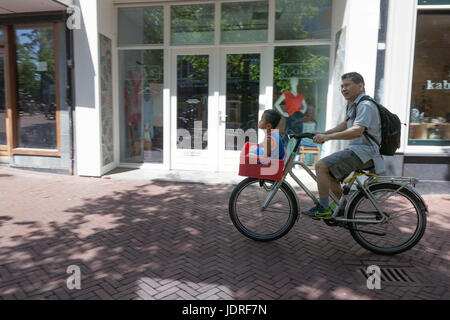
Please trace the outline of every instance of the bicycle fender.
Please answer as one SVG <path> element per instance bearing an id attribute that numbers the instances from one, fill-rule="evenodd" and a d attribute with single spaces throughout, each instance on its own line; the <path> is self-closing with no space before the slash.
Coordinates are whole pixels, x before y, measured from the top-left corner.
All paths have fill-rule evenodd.
<path id="1" fill-rule="evenodd" d="M 421 195 L 420 194 L 414 187 L 410 186 L 406 187 L 416 196 L 418 200 L 422 205 L 423 206 L 422 208 L 427 214 L 429 213 L 428 206 Z"/>
<path id="2" fill-rule="evenodd" d="M 428 207 L 423 198 L 416 189 L 411 186 L 406 185 L 408 186 L 403 187 L 413 194 L 413 195 L 421 206 L 421 210 L 425 211 L 425 213 L 429 213 Z M 348 202 L 346 208 L 345 207 L 346 212 L 352 202 L 353 202 L 354 198 L 362 191 L 357 191 L 359 192 L 355 192 L 351 199 Z M 381 185 L 384 184 L 394 184 L 396 183 L 384 182 L 380 182 L 378 183 L 374 183 L 369 186 L 369 190 L 375 186 Z"/>

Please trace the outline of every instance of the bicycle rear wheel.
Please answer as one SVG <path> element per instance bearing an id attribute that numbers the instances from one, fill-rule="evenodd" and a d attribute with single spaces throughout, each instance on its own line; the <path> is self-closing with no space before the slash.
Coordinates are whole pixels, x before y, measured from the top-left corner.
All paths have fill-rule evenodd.
<path id="1" fill-rule="evenodd" d="M 426 212 L 423 202 L 412 192 L 408 189 L 404 187 L 398 190 L 402 186 L 392 183 L 384 183 L 371 186 L 369 189 L 377 201 L 378 205 L 383 212 L 389 216 L 388 221 L 377 224 L 349 223 L 350 232 L 353 237 L 360 245 L 369 250 L 376 253 L 390 255 L 397 254 L 408 250 L 417 244 L 425 232 L 426 224 Z M 381 215 L 369 199 L 367 199 L 361 191 L 350 204 L 348 214 L 349 219 L 381 220 Z M 375 235 L 362 232 L 363 231 L 385 233 L 384 236 Z M 357 229 L 361 231 L 351 230 Z"/>
<path id="2" fill-rule="evenodd" d="M 262 211 L 260 209 L 269 193 L 274 182 L 261 180 L 252 178 L 247 178 L 237 185 L 233 191 L 229 201 L 229 215 L 234 225 L 242 234 L 251 239 L 258 241 L 270 241 L 278 239 L 288 233 L 295 223 L 298 216 L 298 210 L 296 197 L 286 183 L 283 183 L 277 192 L 266 210 Z"/>

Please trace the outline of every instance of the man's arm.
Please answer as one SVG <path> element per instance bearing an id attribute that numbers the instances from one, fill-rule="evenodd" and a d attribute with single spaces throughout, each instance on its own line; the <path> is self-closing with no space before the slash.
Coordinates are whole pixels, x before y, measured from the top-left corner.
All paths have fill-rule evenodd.
<path id="1" fill-rule="evenodd" d="M 348 122 L 344 121 L 334 128 L 331 129 L 325 132 L 316 132 L 316 134 L 330 134 L 334 133 L 341 132 L 347 129 L 347 123 Z"/>
<path id="2" fill-rule="evenodd" d="M 320 134 L 316 134 L 316 135 L 313 140 L 315 143 L 322 144 L 327 141 L 332 140 L 352 140 L 354 139 L 362 136 L 366 128 L 363 126 L 355 125 L 343 131 L 337 132 Z"/>

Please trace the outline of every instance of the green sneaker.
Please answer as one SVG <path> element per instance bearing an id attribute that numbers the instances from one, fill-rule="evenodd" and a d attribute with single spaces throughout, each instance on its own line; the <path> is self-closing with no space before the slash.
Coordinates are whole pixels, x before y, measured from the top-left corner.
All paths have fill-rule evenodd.
<path id="1" fill-rule="evenodd" d="M 319 218 L 328 219 L 332 217 L 333 211 L 330 207 L 328 210 L 323 208 L 320 204 L 318 204 L 313 208 L 308 211 L 302 212 L 301 213 L 301 214 L 307 217 L 315 219 L 321 219 Z"/>
<path id="2" fill-rule="evenodd" d="M 343 217 L 345 213 L 345 209 L 343 208 L 341 208 L 338 213 L 337 216 L 338 217 Z M 333 213 L 334 211 L 336 207 L 337 206 L 333 203 L 330 204 L 330 209 L 331 209 Z"/>

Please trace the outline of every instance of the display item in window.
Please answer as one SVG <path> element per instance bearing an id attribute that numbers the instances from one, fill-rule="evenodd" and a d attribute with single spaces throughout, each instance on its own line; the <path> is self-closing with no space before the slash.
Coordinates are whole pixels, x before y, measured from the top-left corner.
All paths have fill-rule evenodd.
<path id="1" fill-rule="evenodd" d="M 299 79 L 295 77 L 290 77 L 290 90 L 284 92 L 274 104 L 277 110 L 286 118 L 285 132 L 283 140 L 286 144 L 288 140 L 288 135 L 293 134 L 301 134 L 303 131 L 303 119 L 308 109 L 305 99 L 303 94 L 297 92 L 297 90 Z M 284 100 L 286 111 L 283 111 L 280 105 Z"/>

